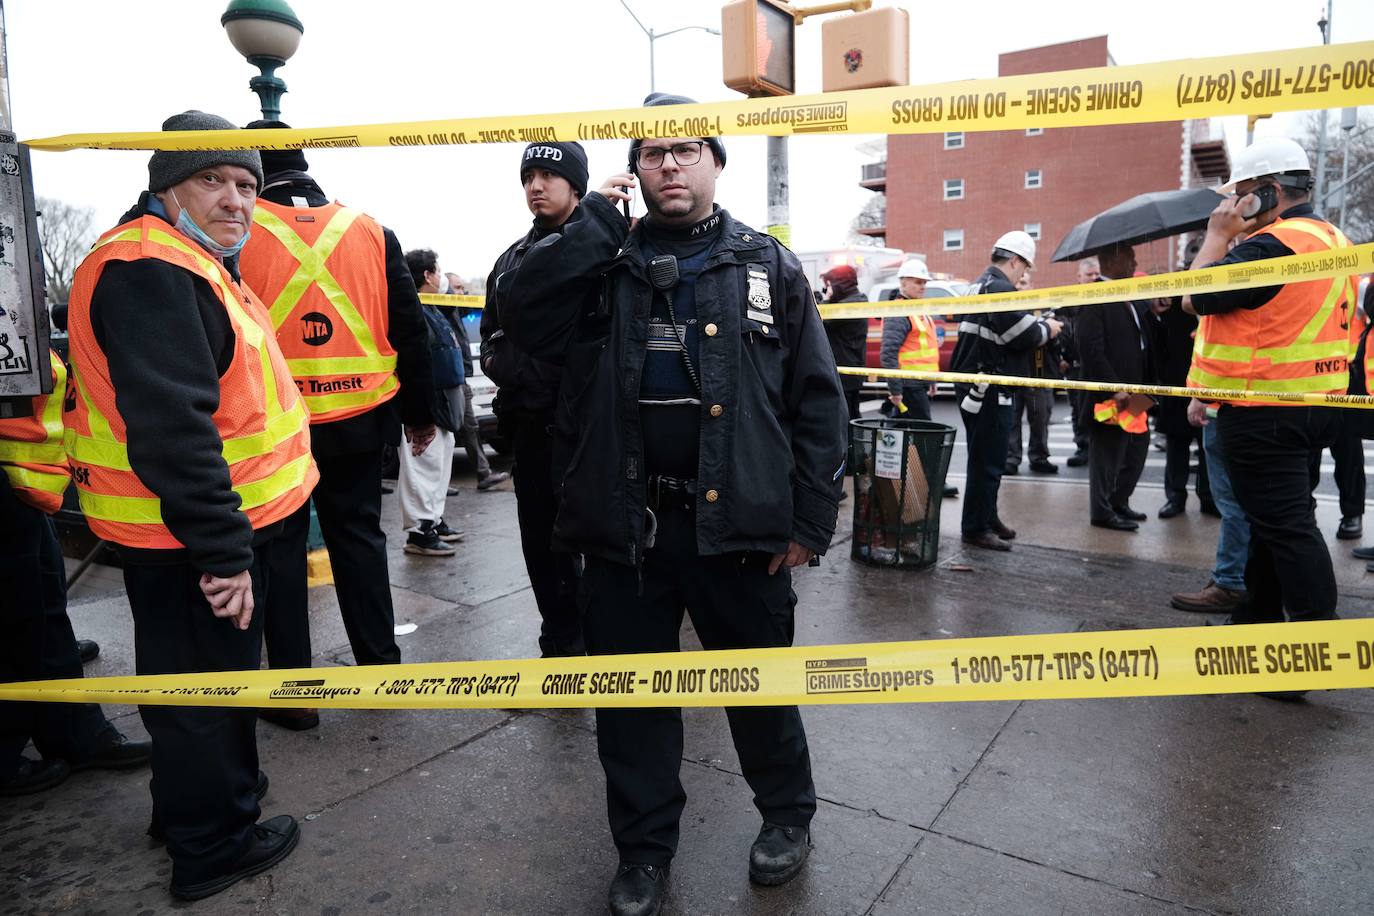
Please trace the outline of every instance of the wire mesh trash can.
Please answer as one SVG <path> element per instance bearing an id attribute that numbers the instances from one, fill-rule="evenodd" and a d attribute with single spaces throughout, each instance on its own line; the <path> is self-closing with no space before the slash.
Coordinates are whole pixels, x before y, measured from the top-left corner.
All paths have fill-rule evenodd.
<path id="1" fill-rule="evenodd" d="M 867 418 L 850 421 L 850 465 L 855 499 L 851 559 L 875 566 L 921 569 L 935 565 L 938 557 L 940 514 L 946 476 L 952 455 L 956 432 L 952 426 L 932 421 L 903 419 Z"/>

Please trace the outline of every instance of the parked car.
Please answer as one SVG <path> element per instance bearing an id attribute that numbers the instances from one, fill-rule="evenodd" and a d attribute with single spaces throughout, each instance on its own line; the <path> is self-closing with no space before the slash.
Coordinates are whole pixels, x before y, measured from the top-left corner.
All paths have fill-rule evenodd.
<path id="1" fill-rule="evenodd" d="M 463 322 L 468 333 L 473 360 L 473 374 L 466 380 L 473 392 L 473 407 L 482 440 L 502 455 L 509 455 L 511 444 L 500 436 L 496 417 L 491 406 L 497 392 L 497 385 L 483 374 L 480 363 L 480 331 L 481 309 L 461 309 Z"/>

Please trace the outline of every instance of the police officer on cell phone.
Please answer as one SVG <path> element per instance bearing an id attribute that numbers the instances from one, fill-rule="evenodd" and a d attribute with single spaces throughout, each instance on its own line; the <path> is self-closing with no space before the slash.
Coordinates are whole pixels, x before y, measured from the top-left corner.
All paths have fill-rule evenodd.
<path id="1" fill-rule="evenodd" d="M 707 650 L 784 646 L 792 643 L 795 601 L 789 571 L 827 550 L 834 529 L 844 461 L 846 406 L 823 325 L 798 260 L 771 237 L 738 222 L 712 201 L 726 151 L 718 137 L 634 140 L 627 173 L 613 175 L 582 202 L 582 218 L 532 246 L 516 269 L 500 277 L 501 324 L 519 347 L 564 369 L 556 422 L 560 501 L 555 533 L 557 544 L 586 556 L 583 589 L 586 647 L 591 655 L 677 651 L 684 607 Z M 682 720 L 677 708 L 598 709 L 598 748 L 607 779 L 609 819 L 621 861 L 608 894 L 612 914 L 657 914 L 662 902 L 686 796 L 679 777 L 683 748 Z M 749 874 L 757 884 L 779 885 L 796 876 L 807 858 L 816 799 L 804 730 L 797 707 L 727 708 L 732 735 L 763 824 L 749 855 Z M 648 213 L 631 231 L 616 206 L 640 185 Z M 657 92 L 645 100 L 651 106 L 691 102 Z"/>

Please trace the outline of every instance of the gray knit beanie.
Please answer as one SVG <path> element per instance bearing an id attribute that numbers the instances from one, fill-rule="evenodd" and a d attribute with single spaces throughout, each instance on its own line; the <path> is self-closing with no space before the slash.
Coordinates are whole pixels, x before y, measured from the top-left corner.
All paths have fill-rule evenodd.
<path id="1" fill-rule="evenodd" d="M 645 98 L 643 103 L 644 107 L 655 107 L 668 105 L 689 104 L 696 104 L 696 100 L 681 95 L 659 92 L 653 92 Z M 726 154 L 723 141 L 717 136 L 703 138 L 712 151 L 718 164 L 723 167 L 726 162 Z M 642 144 L 642 139 L 633 139 L 629 149 L 629 172 L 636 173 L 636 152 Z"/>
<path id="2" fill-rule="evenodd" d="M 259 190 L 265 181 L 260 154 L 257 150 L 157 150 L 149 160 L 149 190 L 155 192 L 161 191 L 181 182 L 204 169 L 220 165 L 230 165 L 242 167 L 256 175 Z M 168 117 L 162 124 L 163 131 L 237 129 L 237 125 L 221 117 L 196 110 L 190 110 Z"/>

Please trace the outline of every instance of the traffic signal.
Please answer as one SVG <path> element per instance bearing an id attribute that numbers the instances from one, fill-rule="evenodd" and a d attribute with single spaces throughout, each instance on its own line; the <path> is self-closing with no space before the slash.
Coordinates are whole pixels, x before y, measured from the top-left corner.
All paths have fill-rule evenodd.
<path id="1" fill-rule="evenodd" d="M 734 0 L 722 7 L 722 52 L 724 84 L 729 88 L 751 95 L 789 95 L 795 92 L 795 18 L 791 7 L 777 0 Z"/>
<path id="2" fill-rule="evenodd" d="M 824 92 L 907 85 L 909 81 L 909 18 L 905 8 L 884 7 L 826 20 L 822 25 L 822 87 Z"/>

